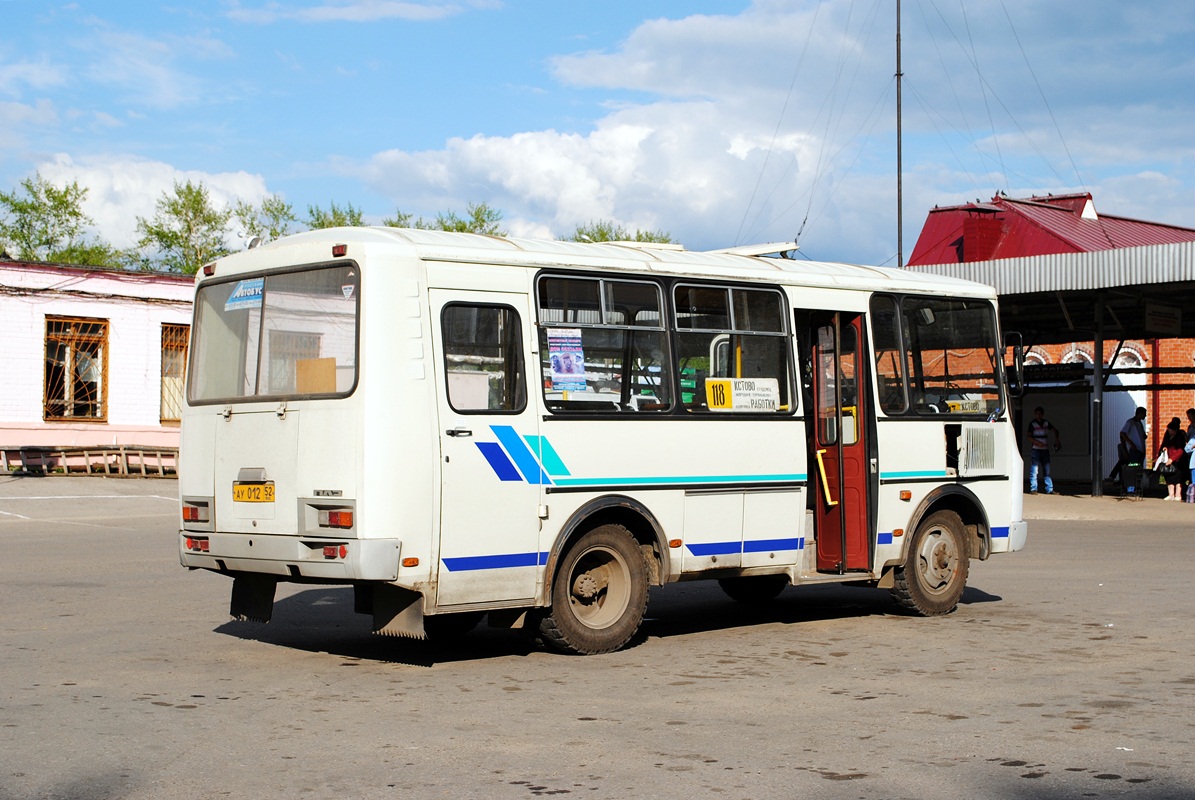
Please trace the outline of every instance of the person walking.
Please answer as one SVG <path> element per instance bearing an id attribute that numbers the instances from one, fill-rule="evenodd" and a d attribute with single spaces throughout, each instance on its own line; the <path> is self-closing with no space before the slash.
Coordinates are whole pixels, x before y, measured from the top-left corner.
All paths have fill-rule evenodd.
<path id="1" fill-rule="evenodd" d="M 1030 494 L 1037 494 L 1039 482 L 1038 478 L 1040 472 L 1044 477 L 1043 487 L 1046 495 L 1054 494 L 1051 470 L 1050 434 L 1053 434 L 1053 450 L 1057 453 L 1061 448 L 1060 431 L 1044 418 L 1044 408 L 1040 406 L 1034 409 L 1034 418 L 1029 422 L 1028 431 L 1030 442 Z"/>
<path id="2" fill-rule="evenodd" d="M 1167 427 L 1159 450 L 1158 461 L 1168 489 L 1168 495 L 1164 500 L 1181 502 L 1183 498 L 1181 493 L 1185 481 L 1184 470 L 1180 466 L 1184 458 L 1184 447 L 1187 440 L 1187 436 L 1182 429 L 1179 417 L 1173 417 Z"/>

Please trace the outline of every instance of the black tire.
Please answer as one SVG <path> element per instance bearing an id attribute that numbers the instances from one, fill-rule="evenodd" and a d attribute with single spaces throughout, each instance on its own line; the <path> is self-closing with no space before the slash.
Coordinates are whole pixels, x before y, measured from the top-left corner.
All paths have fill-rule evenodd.
<path id="1" fill-rule="evenodd" d="M 450 641 L 465 635 L 476 627 L 484 616 L 485 611 L 472 611 L 433 615 L 424 617 L 424 629 L 429 639 L 434 642 Z"/>
<path id="2" fill-rule="evenodd" d="M 644 616 L 648 593 L 648 572 L 644 555 L 638 544 L 623 526 L 610 524 L 601 526 L 587 532 L 571 545 L 561 561 L 552 586 L 550 609 L 540 622 L 539 630 L 544 644 L 563 652 L 591 655 L 615 651 L 628 643 L 638 630 Z"/>
<path id="3" fill-rule="evenodd" d="M 890 591 L 901 606 L 923 616 L 936 616 L 950 613 L 955 610 L 965 588 L 969 567 L 969 554 L 961 520 L 954 512 L 940 511 L 932 514 L 921 522 L 911 540 L 904 564 L 895 571 L 895 584 Z"/>
<path id="4" fill-rule="evenodd" d="M 789 583 L 787 576 L 779 575 L 766 575 L 720 579 L 718 583 L 724 593 L 737 602 L 749 605 L 764 605 L 774 600 Z"/>

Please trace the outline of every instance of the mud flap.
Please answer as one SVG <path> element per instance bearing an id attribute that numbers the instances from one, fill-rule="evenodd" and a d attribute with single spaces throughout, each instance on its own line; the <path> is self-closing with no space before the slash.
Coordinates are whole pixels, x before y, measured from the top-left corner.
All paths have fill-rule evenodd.
<path id="1" fill-rule="evenodd" d="M 373 629 L 376 634 L 423 639 L 427 638 L 423 622 L 423 596 L 418 592 L 389 584 L 373 586 L 372 599 Z"/>
<path id="2" fill-rule="evenodd" d="M 986 536 L 980 525 L 967 525 L 964 527 L 965 533 L 965 537 L 969 542 L 969 557 L 983 561 L 987 560 L 991 556 L 990 530 Z"/>
<path id="3" fill-rule="evenodd" d="M 240 621 L 249 621 L 268 623 L 271 619 L 277 580 L 268 576 L 246 575 L 234 577 L 230 607 L 230 615 Z"/>

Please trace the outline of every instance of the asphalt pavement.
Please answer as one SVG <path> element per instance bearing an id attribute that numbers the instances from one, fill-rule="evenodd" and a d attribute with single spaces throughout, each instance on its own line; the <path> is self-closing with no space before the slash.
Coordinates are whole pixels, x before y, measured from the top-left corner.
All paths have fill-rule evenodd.
<path id="1" fill-rule="evenodd" d="M 1195 595 L 1190 586 L 1195 550 L 1195 507 L 1161 501 L 1038 495 L 1024 499 L 1030 530 L 1026 551 L 971 563 L 970 582 L 956 613 L 932 620 L 905 616 L 885 591 L 841 586 L 791 587 L 767 608 L 749 609 L 727 599 L 711 581 L 653 588 L 643 631 L 626 650 L 599 657 L 567 657 L 545 651 L 523 636 L 483 626 L 458 641 L 439 644 L 373 636 L 345 586 L 281 586 L 271 624 L 234 623 L 227 614 L 231 581 L 219 575 L 184 570 L 177 562 L 175 482 L 70 477 L 0 481 L 0 800 L 168 800 L 172 798 L 473 798 L 512 800 L 567 794 L 596 800 L 666 798 L 897 800 L 1129 798 L 1163 800 L 1195 798 Z"/>

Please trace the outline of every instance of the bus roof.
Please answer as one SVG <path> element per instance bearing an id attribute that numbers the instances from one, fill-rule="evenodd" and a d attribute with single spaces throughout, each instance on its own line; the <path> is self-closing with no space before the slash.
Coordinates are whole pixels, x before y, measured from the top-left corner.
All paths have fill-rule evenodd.
<path id="1" fill-rule="evenodd" d="M 904 269 L 749 255 L 724 251 L 687 251 L 675 245 L 627 242 L 585 243 L 389 227 L 343 227 L 313 230 L 292 235 L 248 251 L 259 257 L 248 259 L 262 265 L 260 257 L 293 248 L 308 250 L 317 245 L 348 244 L 350 258 L 357 247 L 395 246 L 409 249 L 422 260 L 517 266 L 521 267 L 594 269 L 675 275 L 730 278 L 807 286 L 878 291 L 910 291 L 994 298 L 994 290 L 986 284 Z M 236 253 L 220 261 L 244 261 Z"/>

